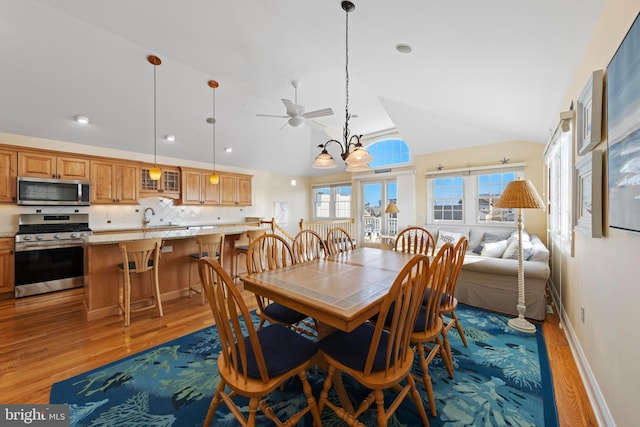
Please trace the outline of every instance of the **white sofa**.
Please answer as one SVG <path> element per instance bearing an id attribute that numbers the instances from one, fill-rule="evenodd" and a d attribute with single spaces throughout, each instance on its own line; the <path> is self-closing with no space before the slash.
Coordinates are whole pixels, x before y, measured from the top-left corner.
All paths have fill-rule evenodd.
<path id="1" fill-rule="evenodd" d="M 517 248 L 517 240 L 514 229 L 494 228 L 464 228 L 444 227 L 440 228 L 426 227 L 438 242 L 440 229 L 444 238 L 451 233 L 462 234 L 468 238 L 469 242 L 464 264 L 458 279 L 455 297 L 462 303 L 506 314 L 517 315 L 516 305 L 518 292 L 517 285 L 517 271 L 518 267 L 517 250 L 514 255 L 514 246 L 509 247 L 505 256 L 511 255 L 513 259 L 504 258 L 495 256 L 504 245 L 502 239 L 507 240 L 507 246 L 512 243 Z M 544 320 L 546 311 L 546 284 L 550 275 L 549 260 L 549 251 L 536 235 L 529 236 L 530 245 L 527 241 L 526 234 L 522 244 L 526 246 L 524 265 L 526 317 L 535 320 Z M 479 253 L 483 240 L 487 240 L 489 244 L 483 255 Z M 491 253 L 494 248 L 496 253 Z"/>

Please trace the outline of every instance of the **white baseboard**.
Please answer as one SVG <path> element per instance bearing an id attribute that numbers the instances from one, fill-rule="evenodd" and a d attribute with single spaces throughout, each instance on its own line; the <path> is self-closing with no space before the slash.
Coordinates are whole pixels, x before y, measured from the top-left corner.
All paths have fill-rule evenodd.
<path id="1" fill-rule="evenodd" d="M 571 323 L 567 317 L 562 305 L 558 303 L 558 296 L 554 291 L 556 286 L 551 286 L 551 295 L 555 306 L 558 311 L 561 327 L 565 332 L 566 337 L 579 372 L 583 382 L 599 426 L 608 427 L 615 427 L 616 425 L 612 417 L 608 407 L 580 344 L 576 336 Z"/>

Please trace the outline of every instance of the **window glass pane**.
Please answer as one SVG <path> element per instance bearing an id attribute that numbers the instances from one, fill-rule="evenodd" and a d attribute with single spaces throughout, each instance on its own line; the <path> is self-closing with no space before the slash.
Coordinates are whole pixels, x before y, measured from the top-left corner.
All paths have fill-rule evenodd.
<path id="1" fill-rule="evenodd" d="M 351 200 L 351 185 L 341 186 L 335 187 L 335 218 L 348 218 L 352 215 L 350 214 Z"/>
<path id="2" fill-rule="evenodd" d="M 369 165 L 372 167 L 391 166 L 405 164 L 409 163 L 410 159 L 410 155 L 409 148 L 403 139 L 396 138 L 378 141 L 366 147 L 373 158 L 373 160 Z"/>
<path id="3" fill-rule="evenodd" d="M 446 177 L 444 178 L 435 178 L 433 181 L 433 192 L 435 196 L 433 206 L 433 220 L 438 221 L 463 221 L 463 177 Z"/>
<path id="4" fill-rule="evenodd" d="M 494 204 L 499 198 L 509 182 L 515 180 L 516 176 L 515 172 L 508 172 L 504 173 L 497 173 L 481 175 L 478 176 L 478 193 L 477 197 L 478 203 L 477 210 L 477 218 L 479 222 L 514 222 L 516 217 L 515 209 L 505 208 L 506 209 L 495 208 Z"/>
<path id="5" fill-rule="evenodd" d="M 331 189 L 328 187 L 321 188 L 314 188 L 314 217 L 319 218 L 330 218 L 330 207 Z"/>

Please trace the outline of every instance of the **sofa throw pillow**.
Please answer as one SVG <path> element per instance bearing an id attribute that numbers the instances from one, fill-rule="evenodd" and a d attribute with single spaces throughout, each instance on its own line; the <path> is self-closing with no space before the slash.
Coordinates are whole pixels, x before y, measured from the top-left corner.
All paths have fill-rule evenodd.
<path id="1" fill-rule="evenodd" d="M 491 233 L 484 233 L 482 241 L 477 247 L 473 249 L 473 253 L 474 252 L 478 254 L 481 254 L 485 243 L 493 243 L 501 241 L 506 240 L 506 236 L 504 235 L 497 234 Z"/>
<path id="2" fill-rule="evenodd" d="M 462 236 L 462 233 L 458 233 L 442 230 L 438 231 L 438 239 L 436 245 L 436 250 L 442 247 L 446 243 L 450 243 L 455 246 L 455 245 Z"/>
<path id="3" fill-rule="evenodd" d="M 481 256 L 491 257 L 496 258 L 501 258 L 508 245 L 507 239 L 495 242 L 489 242 L 484 244 L 482 249 Z"/>
<path id="4" fill-rule="evenodd" d="M 517 235 L 509 238 L 507 247 L 504 252 L 502 256 L 503 259 L 518 259 L 518 240 Z M 533 246 L 527 234 L 526 238 L 523 233 L 522 245 L 523 251 L 523 260 L 528 260 L 533 253 Z"/>

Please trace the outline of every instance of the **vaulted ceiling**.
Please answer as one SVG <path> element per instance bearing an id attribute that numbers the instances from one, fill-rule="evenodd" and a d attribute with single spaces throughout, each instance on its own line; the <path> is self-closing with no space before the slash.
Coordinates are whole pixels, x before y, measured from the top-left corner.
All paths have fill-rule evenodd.
<path id="1" fill-rule="evenodd" d="M 163 64 L 157 67 L 157 156 L 207 162 L 212 161 L 212 128 L 205 120 L 212 115 L 212 91 L 206 83 L 213 78 L 221 84 L 216 91 L 216 155 L 218 164 L 305 176 L 323 173 L 310 168 L 319 144 L 331 137 L 340 137 L 345 113 L 345 14 L 338 0 L 227 0 L 0 0 L 0 132 L 39 137 L 154 155 L 153 66 L 146 59 L 151 53 L 160 57 Z M 355 0 L 355 11 L 349 14 L 349 66 L 351 127 L 353 133 L 366 134 L 396 128 L 415 155 L 502 141 L 547 142 L 550 129 L 557 124 L 562 101 L 602 6 L 602 0 L 477 1 Z M 282 98 L 294 100 L 293 80 L 299 81 L 298 102 L 310 110 L 332 107 L 333 116 L 316 119 L 318 124 L 283 128 L 287 119 L 259 117 L 255 114 L 285 115 Z M 91 124 L 82 127 L 72 120 L 75 115 L 90 116 Z M 397 44 L 409 44 L 413 52 L 404 55 L 396 50 Z M 167 133 L 177 136 L 173 143 L 162 139 Z M 224 147 L 233 147 L 233 153 L 223 153 Z M 336 145 L 328 150 L 337 158 Z"/>

